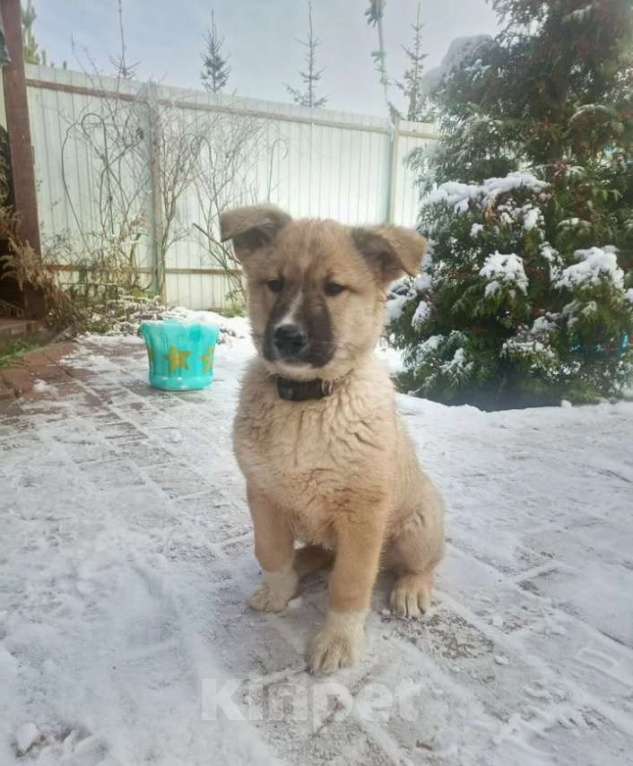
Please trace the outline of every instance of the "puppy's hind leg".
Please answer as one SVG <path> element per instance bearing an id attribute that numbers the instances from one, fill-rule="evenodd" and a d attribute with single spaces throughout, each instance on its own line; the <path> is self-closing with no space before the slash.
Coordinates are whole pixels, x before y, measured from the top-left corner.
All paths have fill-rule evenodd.
<path id="1" fill-rule="evenodd" d="M 395 570 L 397 578 L 390 597 L 390 605 L 393 613 L 397 616 L 407 618 L 418 618 L 428 611 L 431 605 L 434 569 L 442 558 L 444 547 L 443 518 L 443 502 L 436 490 L 430 485 L 432 491 L 424 491 L 424 506 L 414 511 L 402 524 L 396 537 L 392 539 L 387 551 L 387 566 Z"/>
<path id="2" fill-rule="evenodd" d="M 411 573 L 403 574 L 399 576 L 391 592 L 390 601 L 391 610 L 396 616 L 404 618 L 418 618 L 430 610 L 431 605 L 433 582 L 433 569 L 421 574 Z"/>

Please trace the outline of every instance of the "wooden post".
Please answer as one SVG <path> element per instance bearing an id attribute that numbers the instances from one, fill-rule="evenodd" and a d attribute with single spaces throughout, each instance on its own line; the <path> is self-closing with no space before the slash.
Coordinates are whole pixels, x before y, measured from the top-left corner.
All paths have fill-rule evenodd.
<path id="1" fill-rule="evenodd" d="M 18 233 L 32 248 L 37 255 L 41 257 L 41 248 L 35 179 L 23 56 L 20 0 L 0 0 L 0 8 L 10 62 L 3 67 L 2 73 L 6 126 L 8 135 L 12 200 L 19 219 Z M 26 283 L 20 291 L 19 285 L 11 280 L 4 280 L 3 294 L 10 296 L 10 302 L 19 306 L 28 318 L 43 318 L 46 313 L 46 302 L 41 292 Z"/>
<path id="2" fill-rule="evenodd" d="M 146 99 L 148 119 L 148 142 L 151 195 L 151 236 L 154 272 L 155 286 L 156 292 L 160 294 L 162 301 L 166 303 L 166 273 L 162 243 L 164 234 L 163 207 L 161 172 L 161 155 L 159 143 L 160 139 L 161 120 L 158 90 L 155 83 L 150 82 L 147 87 Z"/>
<path id="3" fill-rule="evenodd" d="M 395 116 L 392 123 L 389 138 L 390 143 L 389 160 L 389 167 L 387 183 L 387 206 L 385 220 L 386 224 L 393 224 L 394 220 L 398 173 L 398 159 L 400 132 L 399 131 L 399 117 Z"/>
<path id="4" fill-rule="evenodd" d="M 3 69 L 3 78 L 7 128 L 9 138 L 11 169 L 15 207 L 20 219 L 20 234 L 31 246 L 36 253 L 41 254 L 40 238 L 35 179 L 23 56 L 20 0 L 0 0 L 7 45 L 11 61 Z"/>

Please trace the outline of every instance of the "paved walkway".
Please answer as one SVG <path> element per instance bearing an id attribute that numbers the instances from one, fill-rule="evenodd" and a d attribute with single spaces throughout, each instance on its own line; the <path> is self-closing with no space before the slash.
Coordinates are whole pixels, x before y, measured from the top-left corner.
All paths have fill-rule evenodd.
<path id="1" fill-rule="evenodd" d="M 244 606 L 258 576 L 242 480 L 231 454 L 230 436 L 238 376 L 247 353 L 243 342 L 220 348 L 216 383 L 210 392 L 162 394 L 145 385 L 145 353 L 137 339 L 90 340 L 76 347 L 74 356 L 43 370 L 28 398 L 0 402 L 0 689 L 0 764 L 10 764 L 22 750 L 50 764 L 216 763 L 500 765 L 555 764 L 630 765 L 633 741 L 633 404 L 486 415 L 470 408 L 449 409 L 403 397 L 400 404 L 429 470 L 441 484 L 450 508 L 448 557 L 441 568 L 435 613 L 422 623 L 396 620 L 385 609 L 388 582 L 379 582 L 369 626 L 368 654 L 361 666 L 326 679 L 308 676 L 303 659 L 304 643 L 324 617 L 325 583 L 317 578 L 283 616 L 256 615 Z"/>

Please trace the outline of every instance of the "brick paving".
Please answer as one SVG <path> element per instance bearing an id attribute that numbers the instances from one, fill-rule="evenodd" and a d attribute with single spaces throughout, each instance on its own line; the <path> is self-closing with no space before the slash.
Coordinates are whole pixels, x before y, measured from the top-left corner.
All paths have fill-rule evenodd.
<path id="1" fill-rule="evenodd" d="M 401 407 L 429 467 L 445 491 L 450 511 L 448 556 L 441 569 L 434 612 L 421 623 L 394 619 L 385 608 L 389 581 L 379 581 L 368 627 L 368 651 L 362 665 L 327 679 L 307 675 L 303 655 L 304 643 L 324 618 L 326 585 L 321 577 L 308 582 L 304 593 L 283 616 L 256 615 L 244 605 L 258 577 L 243 482 L 231 454 L 231 422 L 243 356 L 226 349 L 218 354 L 217 380 L 209 392 L 170 394 L 154 391 L 145 383 L 145 350 L 133 339 L 116 342 L 93 339 L 33 355 L 24 365 L 32 385 L 24 398 L 0 401 L 0 515 L 10 552 L 0 559 L 0 642 L 18 661 L 25 680 L 37 662 L 15 636 L 24 624 L 39 625 L 48 614 L 54 626 L 69 598 L 88 625 L 112 599 L 126 604 L 134 585 L 115 590 L 123 571 L 144 582 L 137 618 L 113 629 L 79 655 L 89 668 L 113 642 L 117 664 L 149 696 L 193 673 L 190 714 L 205 719 L 205 656 L 224 678 L 240 680 L 233 698 L 272 759 L 291 764 L 584 764 L 630 765 L 633 740 L 633 462 L 630 451 L 633 405 L 589 410 L 589 421 L 563 410 L 537 422 L 529 414 L 444 416 L 404 398 Z M 39 745 L 43 755 L 61 752 L 65 722 L 53 688 L 30 692 L 30 682 L 19 680 L 24 697 L 6 715 L 17 726 L 19 711 L 47 733 Z M 119 763 L 115 739 L 99 731 L 99 720 L 78 727 L 77 743 L 101 736 L 103 759 L 83 760 L 79 745 L 69 745 L 76 763 Z M 144 709 L 133 693 L 126 715 L 144 728 Z M 179 762 L 160 759 L 148 744 L 139 745 L 138 762 Z M 572 434 L 563 460 L 555 442 Z M 182 763 L 198 763 L 183 744 Z M 59 678 L 44 663 L 40 678 Z M 496 455 L 504 457 L 504 470 L 495 471 Z M 584 466 L 583 455 L 593 448 L 593 459 Z M 51 565 L 39 580 L 43 560 Z M 14 575 L 24 561 L 24 577 Z M 178 721 L 180 707 L 169 714 Z"/>
<path id="2" fill-rule="evenodd" d="M 58 362 L 70 353 L 74 347 L 72 343 L 55 343 L 38 350 L 31 351 L 18 358 L 7 367 L 0 369 L 0 401 L 10 399 L 31 393 L 36 380 L 51 382 L 68 378 L 71 373 Z"/>

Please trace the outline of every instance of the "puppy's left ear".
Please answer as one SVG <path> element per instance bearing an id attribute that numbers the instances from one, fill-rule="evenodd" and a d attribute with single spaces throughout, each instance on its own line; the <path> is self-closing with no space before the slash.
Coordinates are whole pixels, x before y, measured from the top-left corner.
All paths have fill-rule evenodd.
<path id="1" fill-rule="evenodd" d="M 273 205 L 257 205 L 232 209 L 224 212 L 220 216 L 220 226 L 221 242 L 232 240 L 236 257 L 241 263 L 252 253 L 273 243 L 278 232 L 292 220 L 288 214 Z"/>
<path id="2" fill-rule="evenodd" d="M 402 227 L 390 226 L 352 228 L 352 238 L 357 248 L 375 272 L 380 282 L 385 286 L 406 274 L 413 276 L 418 273 L 427 247 L 426 239 L 413 230 Z"/>

